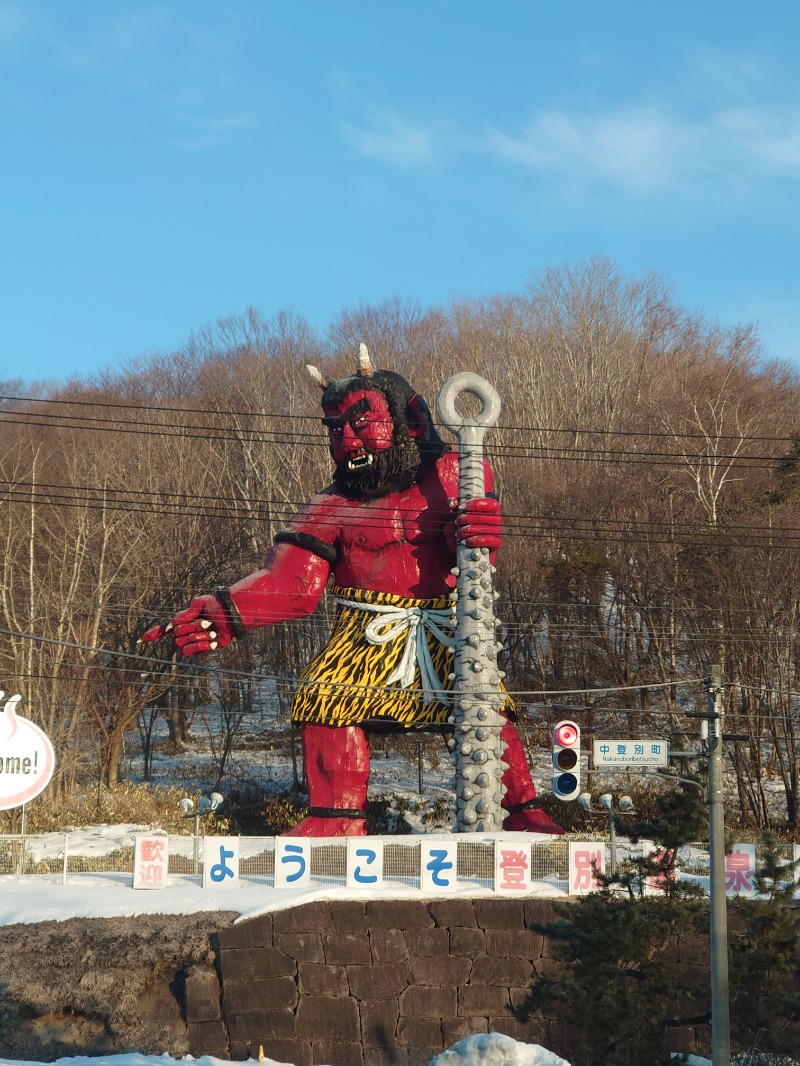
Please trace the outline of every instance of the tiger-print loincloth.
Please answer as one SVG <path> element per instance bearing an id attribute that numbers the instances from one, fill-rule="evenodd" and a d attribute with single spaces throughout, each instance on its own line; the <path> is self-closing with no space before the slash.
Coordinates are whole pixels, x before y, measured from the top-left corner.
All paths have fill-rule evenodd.
<path id="1" fill-rule="evenodd" d="M 448 704 L 452 681 L 447 679 L 453 668 L 453 652 L 430 632 L 426 632 L 426 641 L 443 698 L 423 703 L 419 665 L 415 669 L 413 685 L 405 689 L 396 684 L 387 687 L 387 681 L 401 662 L 407 639 L 403 633 L 387 643 L 378 645 L 369 643 L 365 635 L 366 628 L 377 616 L 370 611 L 338 603 L 332 635 L 323 652 L 303 669 L 291 709 L 293 721 L 339 726 L 358 725 L 397 728 L 421 728 L 445 724 L 451 709 Z M 433 599 L 415 599 L 357 589 L 333 587 L 332 593 L 339 599 L 404 608 L 415 607 L 430 610 L 446 610 L 450 604 L 446 596 Z"/>

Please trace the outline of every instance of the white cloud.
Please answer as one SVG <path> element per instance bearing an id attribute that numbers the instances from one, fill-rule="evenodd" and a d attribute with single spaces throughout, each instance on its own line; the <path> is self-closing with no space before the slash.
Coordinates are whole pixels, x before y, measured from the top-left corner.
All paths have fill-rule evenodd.
<path id="1" fill-rule="evenodd" d="M 709 177 L 718 183 L 745 184 L 765 179 L 800 179 L 800 107 L 757 102 L 747 105 L 713 107 L 678 110 L 679 100 L 674 109 L 654 103 L 647 108 L 625 107 L 591 115 L 561 111 L 536 112 L 519 134 L 492 127 L 475 144 L 475 149 L 501 162 L 517 164 L 558 180 L 567 175 L 577 184 L 605 183 L 642 196 L 666 187 L 687 189 Z"/>
<path id="2" fill-rule="evenodd" d="M 798 79 L 760 53 L 706 48 L 688 54 L 669 80 L 642 93 L 640 85 L 625 86 L 627 98 L 593 110 L 566 107 L 532 108 L 528 119 L 516 129 L 496 120 L 482 123 L 479 115 L 419 123 L 408 119 L 399 108 L 360 105 L 364 96 L 341 71 L 334 71 L 330 89 L 339 109 L 362 117 L 339 123 L 341 135 L 354 150 L 385 165 L 400 168 L 424 167 L 457 157 L 484 156 L 502 165 L 520 167 L 571 190 L 599 185 L 643 198 L 664 192 L 707 195 L 712 182 L 715 195 L 759 186 L 766 180 L 800 178 L 800 107 L 786 102 L 798 99 Z"/>
<path id="3" fill-rule="evenodd" d="M 693 49 L 679 75 L 679 82 L 684 96 L 705 104 L 709 111 L 723 103 L 751 100 L 754 96 L 770 93 L 780 75 L 775 64 L 766 55 L 744 50 L 726 50 L 707 46 Z"/>
<path id="4" fill-rule="evenodd" d="M 693 138 L 691 131 L 676 125 L 652 109 L 632 108 L 618 113 L 593 116 L 575 115 L 553 111 L 536 114 L 518 137 L 491 127 L 476 144 L 476 149 L 502 162 L 513 162 L 559 178 L 567 171 L 580 183 L 598 179 L 632 191 L 643 192 L 662 186 L 672 179 Z"/>
<path id="5" fill-rule="evenodd" d="M 0 48 L 8 47 L 18 42 L 20 38 L 24 36 L 32 26 L 32 20 L 20 4 L 0 2 Z"/>
<path id="6" fill-rule="evenodd" d="M 132 9 L 109 8 L 109 18 L 76 22 L 61 20 L 57 28 L 51 26 L 49 40 L 56 62 L 77 79 L 102 87 L 102 91 L 135 98 L 147 108 L 167 118 L 172 128 L 164 133 L 171 142 L 195 149 L 219 146 L 238 131 L 255 123 L 242 99 L 240 84 L 228 53 L 230 41 L 213 27 L 183 19 L 167 5 L 151 3 Z"/>
<path id="7" fill-rule="evenodd" d="M 800 176 L 800 109 L 779 109 L 753 107 L 726 110 L 719 113 L 715 118 L 718 129 L 727 142 L 733 155 L 749 168 L 777 177 L 795 178 Z"/>
<path id="8" fill-rule="evenodd" d="M 334 66 L 331 70 L 328 86 L 329 94 L 340 114 L 352 116 L 338 120 L 337 127 L 341 139 L 358 154 L 390 167 L 401 169 L 428 168 L 440 162 L 443 140 L 441 133 L 436 131 L 432 124 L 418 123 L 401 116 L 395 109 L 364 102 L 379 95 L 383 88 L 370 80 L 366 86 L 357 84 L 348 73 Z"/>
<path id="9" fill-rule="evenodd" d="M 368 106 L 361 123 L 340 122 L 340 131 L 345 141 L 358 153 L 389 166 L 404 169 L 427 167 L 436 164 L 438 157 L 437 141 L 432 130 L 408 122 L 391 110 Z"/>
<path id="10" fill-rule="evenodd" d="M 703 181 L 712 180 L 720 191 L 725 185 L 740 187 L 771 179 L 795 179 L 800 177 L 800 107 L 786 102 L 798 99 L 798 79 L 759 54 L 743 51 L 726 53 L 718 49 L 702 49 L 690 55 L 671 83 L 650 89 L 646 105 L 626 102 L 595 112 L 565 111 L 534 111 L 522 131 L 510 131 L 494 126 L 483 136 L 477 148 L 501 162 L 515 163 L 559 180 L 568 173 L 573 183 L 586 184 L 604 183 L 642 196 L 666 188 L 677 190 L 703 189 Z"/>

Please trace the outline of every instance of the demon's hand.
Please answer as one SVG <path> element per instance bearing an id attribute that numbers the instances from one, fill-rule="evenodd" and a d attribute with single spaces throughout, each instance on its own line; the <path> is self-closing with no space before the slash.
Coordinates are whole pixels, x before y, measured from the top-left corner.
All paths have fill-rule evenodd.
<path id="1" fill-rule="evenodd" d="M 234 637 L 234 630 L 225 607 L 215 595 L 204 595 L 193 600 L 187 609 L 180 612 L 168 623 L 155 626 L 143 633 L 139 639 L 140 643 L 156 641 L 169 634 L 173 636 L 176 644 L 184 656 L 213 651 L 227 646 Z"/>
<path id="2" fill-rule="evenodd" d="M 499 500 L 493 497 L 487 496 L 464 501 L 461 505 L 456 520 L 456 539 L 470 547 L 484 547 L 495 551 L 501 547 L 502 519 Z"/>

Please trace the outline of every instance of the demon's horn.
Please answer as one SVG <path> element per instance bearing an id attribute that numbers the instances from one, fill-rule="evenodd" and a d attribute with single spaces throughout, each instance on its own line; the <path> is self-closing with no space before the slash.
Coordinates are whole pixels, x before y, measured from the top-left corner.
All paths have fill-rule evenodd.
<path id="1" fill-rule="evenodd" d="M 306 364 L 306 370 L 312 379 L 324 390 L 331 384 L 331 380 L 321 373 L 315 365 Z"/>
<path id="2" fill-rule="evenodd" d="M 359 345 L 358 368 L 358 376 L 363 377 L 370 378 L 374 375 L 376 368 L 372 362 L 367 346 L 363 342 Z"/>

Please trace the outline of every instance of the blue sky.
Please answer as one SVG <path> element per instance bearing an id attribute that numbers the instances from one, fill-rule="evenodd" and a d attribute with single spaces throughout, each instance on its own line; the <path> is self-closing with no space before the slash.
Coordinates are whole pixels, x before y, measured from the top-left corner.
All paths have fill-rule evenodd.
<path id="1" fill-rule="evenodd" d="M 267 317 L 289 307 L 322 330 L 344 309 L 398 297 L 430 306 L 465 297 L 522 291 L 541 270 L 601 254 L 633 276 L 653 269 L 672 284 L 676 301 L 728 324 L 756 320 L 768 355 L 800 364 L 800 208 L 800 4 L 710 0 L 672 3 L 437 0 L 169 0 L 0 0 L 0 376 L 35 380 L 81 375 L 140 355 L 171 350 L 204 325 L 253 305 Z"/>

